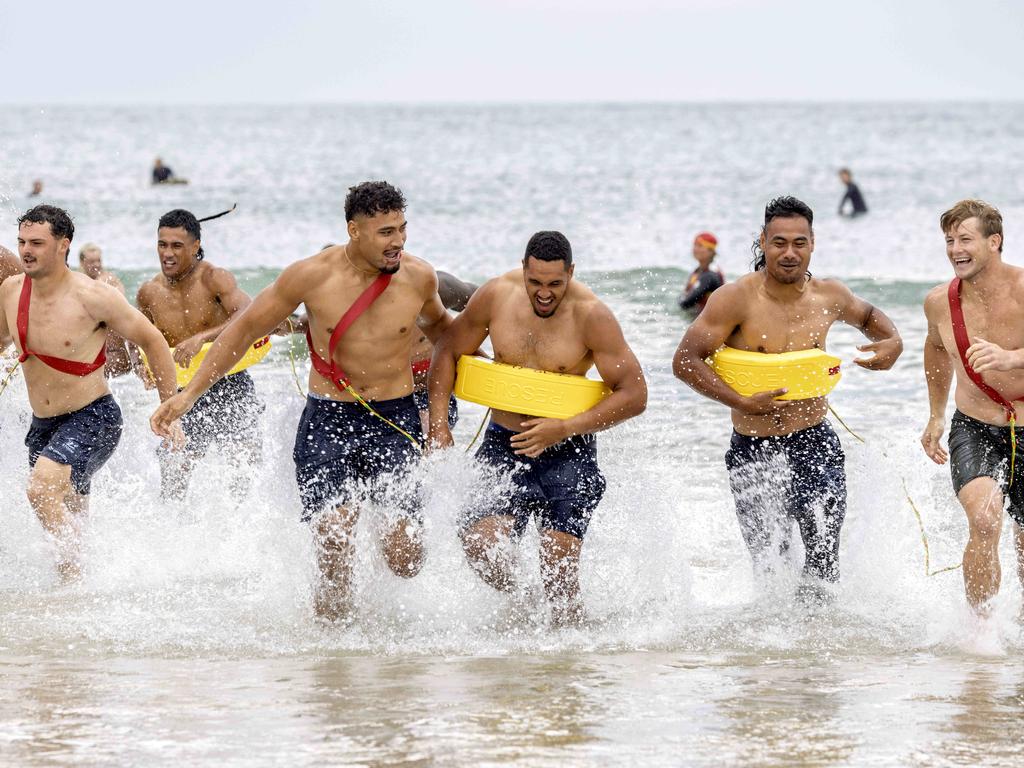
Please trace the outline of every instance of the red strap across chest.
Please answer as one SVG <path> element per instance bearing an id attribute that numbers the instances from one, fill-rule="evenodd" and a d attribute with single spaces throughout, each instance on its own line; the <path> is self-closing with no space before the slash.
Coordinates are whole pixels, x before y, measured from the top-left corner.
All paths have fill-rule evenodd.
<path id="1" fill-rule="evenodd" d="M 965 323 L 960 297 L 962 282 L 960 278 L 954 278 L 949 284 L 947 292 L 949 306 L 954 337 L 961 362 L 970 380 L 985 394 L 994 402 L 1003 407 L 1009 421 L 1014 418 L 1015 410 L 1013 403 L 984 381 L 979 373 L 969 364 L 967 356 L 967 349 L 971 346 Z M 1013 400 L 1022 400 L 1020 396 Z"/>
<path id="2" fill-rule="evenodd" d="M 330 338 L 328 348 L 330 362 L 325 361 L 315 350 L 310 331 L 307 325 L 306 337 L 313 367 L 319 374 L 332 381 L 340 391 L 345 391 L 350 384 L 346 373 L 336 365 L 334 356 L 335 350 L 341 338 L 358 318 L 375 302 L 388 286 L 393 275 L 381 273 L 360 295 L 343 315 L 334 329 Z"/>
<path id="3" fill-rule="evenodd" d="M 105 350 L 105 343 L 101 348 L 95 360 L 91 363 L 68 360 L 43 354 L 30 350 L 27 343 L 29 319 L 29 310 L 32 288 L 31 278 L 25 275 L 19 300 L 16 324 L 21 348 L 20 363 L 24 363 L 29 356 L 33 356 L 48 366 L 62 373 L 82 377 L 86 376 L 103 367 L 106 361 Z"/>

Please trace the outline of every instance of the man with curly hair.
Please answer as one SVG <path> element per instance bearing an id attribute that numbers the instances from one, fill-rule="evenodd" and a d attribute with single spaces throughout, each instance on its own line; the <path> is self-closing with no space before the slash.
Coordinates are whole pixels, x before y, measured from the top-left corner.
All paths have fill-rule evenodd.
<path id="1" fill-rule="evenodd" d="M 183 414 L 241 358 L 251 340 L 274 330 L 302 303 L 308 312 L 307 338 L 313 363 L 308 382 L 309 394 L 296 437 L 293 455 L 303 508 L 302 519 L 313 524 L 320 578 L 315 597 L 315 613 L 328 620 L 344 619 L 352 612 L 351 583 L 355 552 L 354 536 L 362 496 L 383 504 L 387 514 L 382 543 L 386 562 L 395 574 L 408 578 L 418 573 L 424 561 L 418 491 L 408 479 L 408 470 L 420 454 L 423 434 L 414 397 L 410 352 L 421 331 L 435 341 L 452 321 L 438 297 L 438 278 L 432 266 L 404 250 L 406 239 L 405 199 L 400 190 L 381 180 L 351 187 L 345 203 L 348 240 L 291 265 L 221 332 L 189 386 L 154 413 L 151 423 L 156 434 L 165 434 L 172 420 Z"/>

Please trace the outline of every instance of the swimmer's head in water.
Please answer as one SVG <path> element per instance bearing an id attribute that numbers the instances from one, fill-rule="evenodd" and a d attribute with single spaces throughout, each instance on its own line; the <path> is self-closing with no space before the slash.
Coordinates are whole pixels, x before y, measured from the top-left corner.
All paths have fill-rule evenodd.
<path id="1" fill-rule="evenodd" d="M 81 271 L 93 279 L 98 279 L 102 271 L 102 252 L 99 246 L 93 243 L 87 243 L 80 249 L 79 256 Z"/>
<path id="2" fill-rule="evenodd" d="M 203 259 L 205 254 L 201 245 L 201 227 L 199 222 L 191 212 L 181 209 L 175 209 L 163 215 L 159 220 L 157 249 L 162 272 L 166 277 L 172 280 L 183 277 L 194 268 L 195 262 Z"/>
<path id="3" fill-rule="evenodd" d="M 74 234 L 74 224 L 65 210 L 49 205 L 39 205 L 30 209 L 18 219 L 19 230 L 18 239 L 19 253 L 25 273 L 31 277 L 45 275 L 63 260 L 66 265 L 71 242 Z"/>
<path id="4" fill-rule="evenodd" d="M 701 232 L 695 238 L 692 252 L 694 258 L 702 268 L 707 268 L 716 255 L 717 243 L 717 239 L 711 232 Z"/>
<path id="5" fill-rule="evenodd" d="M 946 238 L 947 255 L 954 269 L 955 274 L 962 279 L 969 279 L 980 273 L 991 260 L 1003 252 L 1003 230 L 1001 214 L 996 208 L 982 201 L 969 199 L 960 201 L 940 216 L 940 226 Z"/>
<path id="6" fill-rule="evenodd" d="M 524 280 L 533 311 L 539 317 L 545 318 L 553 315 L 564 298 L 573 274 L 574 268 L 571 245 L 565 236 L 555 231 L 542 231 L 533 235 L 528 242 L 523 260 Z"/>
<path id="7" fill-rule="evenodd" d="M 401 256 L 406 240 L 405 199 L 400 190 L 383 181 L 362 183 L 349 189 L 345 202 L 345 212 L 351 247 L 346 251 L 346 255 L 357 269 L 377 270 L 385 274 L 394 274 L 400 269 Z"/>
<path id="8" fill-rule="evenodd" d="M 766 271 L 772 278 L 781 283 L 788 284 L 800 282 L 807 273 L 811 255 L 814 249 L 813 213 L 809 206 L 794 197 L 786 196 L 772 199 L 766 207 L 764 224 L 759 239 L 751 246 L 755 256 L 754 269 Z"/>

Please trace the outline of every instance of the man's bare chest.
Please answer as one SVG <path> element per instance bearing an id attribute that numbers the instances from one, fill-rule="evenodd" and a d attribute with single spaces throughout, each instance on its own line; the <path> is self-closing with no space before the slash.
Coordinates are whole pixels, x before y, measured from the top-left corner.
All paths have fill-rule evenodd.
<path id="1" fill-rule="evenodd" d="M 491 321 L 490 336 L 496 360 L 500 362 L 551 371 L 567 373 L 581 373 L 590 367 L 591 355 L 583 341 L 582 334 L 570 317 L 562 319 L 548 318 L 525 318 L 513 315 Z"/>

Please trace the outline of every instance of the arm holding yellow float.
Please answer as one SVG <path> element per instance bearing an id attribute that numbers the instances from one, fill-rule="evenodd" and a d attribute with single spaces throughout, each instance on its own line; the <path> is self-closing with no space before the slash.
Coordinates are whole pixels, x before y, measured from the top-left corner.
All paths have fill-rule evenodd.
<path id="1" fill-rule="evenodd" d="M 929 419 L 921 438 L 922 447 L 930 459 L 937 464 L 945 464 L 948 458 L 948 452 L 942 447 L 941 442 L 945 429 L 945 413 L 954 374 L 953 360 L 944 345 L 936 322 L 939 309 L 939 302 L 944 303 L 946 299 L 945 286 L 941 286 L 930 294 L 925 301 L 925 313 L 928 325 L 924 349 L 924 371 L 927 384 L 929 403 Z"/>
<path id="2" fill-rule="evenodd" d="M 198 370 L 183 390 L 159 407 L 150 419 L 151 427 L 156 434 L 163 435 L 168 423 L 184 414 L 217 381 L 225 376 L 248 351 L 253 340 L 267 335 L 295 310 L 301 302 L 308 279 L 308 259 L 290 266 L 269 286 L 259 293 L 246 308 L 236 315 L 213 343 Z"/>
<path id="3" fill-rule="evenodd" d="M 605 304 L 598 302 L 590 311 L 584 324 L 584 343 L 592 353 L 595 365 L 610 393 L 590 408 L 566 419 L 552 418 L 529 418 L 522 422 L 523 431 L 513 436 L 510 441 L 516 454 L 532 458 L 539 456 L 546 448 L 570 437 L 605 430 L 645 411 L 647 400 L 647 386 L 640 364 L 624 337 L 617 321 Z"/>
<path id="4" fill-rule="evenodd" d="M 455 384 L 457 361 L 461 355 L 471 354 L 481 346 L 488 334 L 496 281 L 490 281 L 475 292 L 462 313 L 452 321 L 445 331 L 435 342 L 428 383 L 429 415 L 428 445 L 442 448 L 451 446 L 453 442 L 448 424 L 448 405 Z"/>
<path id="5" fill-rule="evenodd" d="M 674 375 L 702 395 L 722 403 L 733 410 L 750 415 L 770 414 L 790 407 L 795 401 L 776 400 L 788 391 L 784 388 L 743 396 L 731 388 L 705 361 L 728 340 L 734 329 L 746 319 L 739 308 L 745 306 L 742 294 L 742 287 L 737 284 L 726 284 L 711 294 L 704 309 L 688 328 L 676 350 L 673 360 Z"/>

